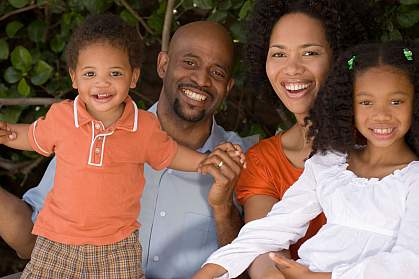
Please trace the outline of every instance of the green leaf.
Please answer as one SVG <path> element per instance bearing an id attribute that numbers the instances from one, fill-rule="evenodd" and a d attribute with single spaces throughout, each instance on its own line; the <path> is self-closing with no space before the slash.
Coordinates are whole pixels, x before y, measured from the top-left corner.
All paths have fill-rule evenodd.
<path id="1" fill-rule="evenodd" d="M 8 96 L 8 87 L 2 83 L 0 83 L 0 98 L 4 98 Z"/>
<path id="2" fill-rule="evenodd" d="M 389 40 L 402 40 L 403 38 L 403 37 L 399 30 L 398 29 L 394 29 L 390 32 L 389 33 Z"/>
<path id="3" fill-rule="evenodd" d="M 18 84 L 17 89 L 20 95 L 21 94 L 23 96 L 29 96 L 30 92 L 30 87 L 28 83 L 27 83 L 25 78 L 22 78 Z"/>
<path id="4" fill-rule="evenodd" d="M 56 35 L 50 42 L 50 46 L 51 50 L 55 52 L 56 53 L 60 53 L 64 50 L 66 42 L 65 41 L 60 35 Z"/>
<path id="5" fill-rule="evenodd" d="M 21 79 L 22 78 L 22 74 L 14 68 L 10 66 L 6 70 L 3 77 L 9 83 L 15 83 Z"/>
<path id="6" fill-rule="evenodd" d="M 128 10 L 124 9 L 125 10 L 121 11 L 120 16 L 126 23 L 132 26 L 135 26 L 138 22 L 138 21 Z"/>
<path id="7" fill-rule="evenodd" d="M 25 6 L 29 3 L 29 0 L 8 0 L 9 3 L 15 8 L 21 8 Z"/>
<path id="8" fill-rule="evenodd" d="M 196 8 L 204 9 L 209 10 L 213 8 L 214 8 L 214 4 L 212 0 L 193 0 L 193 6 Z"/>
<path id="9" fill-rule="evenodd" d="M 154 31 L 160 34 L 161 34 L 163 27 L 164 19 L 164 15 L 156 13 L 154 13 L 148 18 L 147 22 L 148 26 Z"/>
<path id="10" fill-rule="evenodd" d="M 76 12 L 81 12 L 83 11 L 85 7 L 83 2 L 85 1 L 83 0 L 68 0 L 67 3 L 71 10 L 78 11 Z"/>
<path id="11" fill-rule="evenodd" d="M 405 5 L 412 5 L 419 4 L 419 0 L 400 0 L 400 4 Z"/>
<path id="12" fill-rule="evenodd" d="M 31 79 L 32 84 L 37 85 L 41 85 L 45 83 L 51 76 L 53 69 L 49 64 L 42 60 L 41 60 L 35 65 L 34 70 Z"/>
<path id="13" fill-rule="evenodd" d="M 401 27 L 406 28 L 412 27 L 413 26 L 417 23 L 419 22 L 419 9 L 415 10 L 412 10 L 406 13 L 398 14 L 398 16 L 397 18 L 399 23 Z"/>
<path id="14" fill-rule="evenodd" d="M 206 19 L 208 20 L 218 22 L 222 22 L 226 19 L 228 15 L 227 11 L 223 10 L 218 10 L 214 9 L 210 16 Z"/>
<path id="15" fill-rule="evenodd" d="M 28 72 L 32 65 L 32 57 L 30 53 L 27 49 L 22 46 L 18 46 L 12 51 L 11 56 L 11 62 L 14 68 L 23 72 L 23 73 Z"/>
<path id="16" fill-rule="evenodd" d="M 85 0 L 83 1 L 84 5 L 89 12 L 93 14 L 99 14 L 104 12 L 108 9 L 110 8 L 113 3 L 113 1 L 111 0 Z"/>
<path id="17" fill-rule="evenodd" d="M 223 1 L 219 4 L 218 9 L 224 10 L 226 11 L 232 8 L 232 4 L 231 0 L 226 0 L 224 1 Z"/>
<path id="18" fill-rule="evenodd" d="M 242 20 L 246 18 L 252 9 L 253 5 L 252 1 L 251 0 L 247 0 L 243 5 L 240 10 L 239 15 L 239 20 Z"/>
<path id="19" fill-rule="evenodd" d="M 12 21 L 6 25 L 6 34 L 7 34 L 9 38 L 13 38 L 20 29 L 24 26 L 21 22 L 17 21 Z"/>
<path id="20" fill-rule="evenodd" d="M 9 47 L 7 41 L 4 39 L 0 39 L 0 60 L 4 60 L 8 58 L 9 52 Z"/>
<path id="21" fill-rule="evenodd" d="M 245 32 L 243 29 L 242 24 L 241 26 L 240 22 L 235 22 L 230 26 L 230 30 L 232 34 L 233 38 L 235 42 L 245 42 L 246 37 Z"/>
<path id="22" fill-rule="evenodd" d="M 0 120 L 12 123 L 16 123 L 18 121 L 23 110 L 23 107 L 19 106 L 7 106 L 9 107 L 2 108 L 0 112 Z"/>
<path id="23" fill-rule="evenodd" d="M 27 27 L 29 38 L 34 42 L 45 42 L 46 38 L 46 34 L 48 27 L 46 23 L 45 22 L 38 20 L 36 20 L 29 24 L 29 26 Z"/>

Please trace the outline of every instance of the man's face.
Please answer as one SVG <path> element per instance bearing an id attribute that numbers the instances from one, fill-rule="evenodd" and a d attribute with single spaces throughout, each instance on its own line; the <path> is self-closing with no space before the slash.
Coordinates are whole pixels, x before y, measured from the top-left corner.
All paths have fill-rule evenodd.
<path id="1" fill-rule="evenodd" d="M 158 63 L 158 71 L 159 75 L 163 80 L 163 93 L 168 103 L 172 108 L 176 115 L 183 120 L 190 122 L 198 122 L 212 116 L 227 95 L 234 83 L 231 77 L 232 52 L 228 45 L 223 40 L 200 34 L 189 34 L 178 38 L 171 47 L 169 53 L 160 52 Z"/>

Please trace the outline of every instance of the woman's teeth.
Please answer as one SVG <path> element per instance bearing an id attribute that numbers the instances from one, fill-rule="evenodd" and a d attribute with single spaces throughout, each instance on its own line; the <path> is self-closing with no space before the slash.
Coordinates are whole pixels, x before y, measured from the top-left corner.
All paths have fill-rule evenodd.
<path id="1" fill-rule="evenodd" d="M 393 128 L 375 128 L 377 129 L 373 129 L 373 132 L 377 134 L 381 134 L 383 135 L 387 134 L 391 134 L 393 130 Z"/>
<path id="2" fill-rule="evenodd" d="M 196 101 L 205 101 L 207 98 L 207 96 L 199 94 L 188 89 L 182 89 L 182 91 L 185 95 L 191 99 L 192 99 Z"/>
<path id="3" fill-rule="evenodd" d="M 309 87 L 310 85 L 310 83 L 304 83 L 306 84 L 298 83 L 288 83 L 290 84 L 285 84 L 285 88 L 289 91 L 296 91 L 303 90 Z"/>

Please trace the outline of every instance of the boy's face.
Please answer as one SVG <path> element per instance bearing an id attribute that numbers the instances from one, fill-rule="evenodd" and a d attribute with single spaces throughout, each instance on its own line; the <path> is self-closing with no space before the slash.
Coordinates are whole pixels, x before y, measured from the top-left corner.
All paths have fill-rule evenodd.
<path id="1" fill-rule="evenodd" d="M 72 81 L 73 88 L 77 89 L 80 97 L 86 105 L 88 112 L 97 119 L 105 122 L 114 121 L 122 114 L 124 107 L 123 102 L 128 94 L 129 88 L 135 88 L 140 73 L 139 69 L 132 69 L 129 62 L 129 58 L 127 52 L 111 45 L 108 43 L 101 43 L 100 42 L 90 44 L 83 48 L 79 51 L 77 64 L 76 68 L 69 70 Z"/>

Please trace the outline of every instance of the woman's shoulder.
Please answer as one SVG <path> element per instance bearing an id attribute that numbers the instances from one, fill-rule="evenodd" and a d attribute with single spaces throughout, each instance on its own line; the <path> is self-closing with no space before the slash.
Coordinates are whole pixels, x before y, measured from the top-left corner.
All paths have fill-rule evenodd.
<path id="1" fill-rule="evenodd" d="M 258 143 L 252 146 L 248 151 L 248 155 L 252 157 L 256 157 L 262 159 L 267 157 L 269 158 L 276 157 L 274 158 L 279 158 L 283 157 L 283 149 L 280 138 L 280 135 L 276 135 L 268 138 L 264 139 L 263 139 Z"/>

